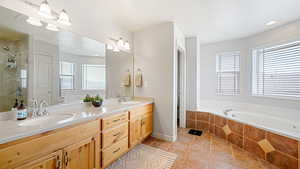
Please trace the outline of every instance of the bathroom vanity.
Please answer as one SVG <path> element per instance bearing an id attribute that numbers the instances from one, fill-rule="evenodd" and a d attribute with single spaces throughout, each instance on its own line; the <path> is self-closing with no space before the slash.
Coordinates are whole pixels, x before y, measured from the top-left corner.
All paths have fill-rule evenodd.
<path id="1" fill-rule="evenodd" d="M 147 137 L 152 133 L 153 101 L 141 101 L 136 104 L 116 104 L 104 106 L 101 108 L 88 108 L 83 105 L 73 105 L 69 107 L 65 107 L 52 114 L 63 115 L 67 112 L 73 112 L 74 116 L 70 119 L 59 120 L 56 123 L 46 122 L 41 125 L 25 126 L 20 126 L 21 122 L 1 122 L 0 135 L 0 169 L 10 169 L 14 168 L 21 169 L 90 169 L 100 169 L 105 168 Z M 9 129 L 11 131 L 3 131 Z M 74 109 L 78 110 L 76 113 Z M 5 125 L 7 127 L 1 128 Z"/>

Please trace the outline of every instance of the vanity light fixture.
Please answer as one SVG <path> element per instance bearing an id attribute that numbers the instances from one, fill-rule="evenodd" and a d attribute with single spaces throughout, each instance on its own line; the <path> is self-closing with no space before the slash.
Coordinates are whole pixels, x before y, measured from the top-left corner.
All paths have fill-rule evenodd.
<path id="1" fill-rule="evenodd" d="M 44 0 L 41 5 L 40 5 L 38 14 L 43 17 L 47 19 L 54 19 L 54 16 L 52 14 L 51 9 L 47 0 Z"/>
<path id="2" fill-rule="evenodd" d="M 37 26 L 39 27 L 43 25 L 39 19 L 33 17 L 29 17 L 26 21 L 28 23 L 32 25 Z"/>
<path id="3" fill-rule="evenodd" d="M 71 23 L 70 18 L 65 9 L 64 9 L 59 13 L 52 10 L 48 2 L 48 0 L 43 0 L 43 2 L 39 5 L 28 1 L 24 1 L 24 3 L 38 10 L 37 14 L 43 18 L 35 17 L 27 17 L 29 18 L 25 21 L 28 23 L 35 26 L 42 26 L 43 24 L 41 21 L 45 22 L 47 24 L 46 29 L 48 30 L 55 31 L 59 31 L 58 25 L 65 26 L 71 26 Z"/>
<path id="4" fill-rule="evenodd" d="M 66 10 L 63 9 L 60 14 L 58 19 L 57 22 L 62 25 L 69 26 L 71 25 L 70 19 L 66 11 Z"/>
<path id="5" fill-rule="evenodd" d="M 49 23 L 48 24 L 46 28 L 47 30 L 54 31 L 59 31 L 58 27 L 56 25 Z"/>
<path id="6" fill-rule="evenodd" d="M 271 26 L 277 23 L 278 22 L 273 20 L 268 22 L 264 25 L 268 26 Z"/>

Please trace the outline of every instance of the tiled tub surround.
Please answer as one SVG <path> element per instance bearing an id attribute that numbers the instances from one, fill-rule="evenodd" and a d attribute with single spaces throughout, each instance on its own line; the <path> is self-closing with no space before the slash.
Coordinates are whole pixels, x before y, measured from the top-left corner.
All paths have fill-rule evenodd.
<path id="1" fill-rule="evenodd" d="M 268 130 L 259 128 L 245 123 L 238 122 L 237 120 L 233 120 L 232 117 L 225 117 L 220 115 L 216 115 L 212 113 L 197 111 L 187 111 L 187 128 L 194 128 L 210 132 L 218 137 L 222 138 L 239 147 L 249 152 L 254 154 L 258 157 L 267 161 L 283 169 L 300 169 L 300 141 L 296 139 L 289 137 L 277 134 Z"/>

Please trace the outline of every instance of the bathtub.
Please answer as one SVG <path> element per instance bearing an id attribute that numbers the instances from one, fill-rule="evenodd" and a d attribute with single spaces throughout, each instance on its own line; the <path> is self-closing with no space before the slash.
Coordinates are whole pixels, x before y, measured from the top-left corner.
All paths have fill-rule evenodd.
<path id="1" fill-rule="evenodd" d="M 294 139 L 300 140 L 300 122 L 293 121 L 288 119 L 284 119 L 279 117 L 270 116 L 269 114 L 263 114 L 263 112 L 258 113 L 256 112 L 251 112 L 234 110 L 229 112 L 228 111 L 228 115 L 222 115 L 225 117 L 239 122 L 248 124 L 256 127 L 262 129 L 281 135 L 282 135 L 293 138 Z M 215 114 L 220 115 L 220 112 Z"/>
<path id="2" fill-rule="evenodd" d="M 188 128 L 195 128 L 210 133 L 215 136 L 223 139 L 255 155 L 259 158 L 269 162 L 277 166 L 282 169 L 300 169 L 300 112 L 296 110 L 287 109 L 275 107 L 268 107 L 261 105 L 257 105 L 246 103 L 220 102 L 208 102 L 205 104 L 200 105 L 196 110 L 191 110 L 187 111 L 186 122 Z"/>
<path id="3" fill-rule="evenodd" d="M 237 121 L 243 123 L 251 125 L 256 127 L 262 129 L 295 139 L 300 141 L 300 111 L 275 107 L 269 107 L 255 104 L 243 103 L 211 101 L 207 101 L 203 104 L 198 106 L 197 111 L 202 111 L 211 113 L 220 116 Z M 227 116 L 223 111 L 227 109 L 232 109 L 232 111 L 228 111 Z"/>

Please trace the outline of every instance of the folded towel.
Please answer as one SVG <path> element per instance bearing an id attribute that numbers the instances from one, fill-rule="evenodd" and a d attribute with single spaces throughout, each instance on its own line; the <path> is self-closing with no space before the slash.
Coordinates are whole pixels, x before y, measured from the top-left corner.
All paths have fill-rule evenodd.
<path id="1" fill-rule="evenodd" d="M 135 86 L 138 87 L 142 87 L 142 75 L 143 74 L 140 73 L 136 74 L 135 79 Z"/>
<path id="2" fill-rule="evenodd" d="M 129 74 L 125 75 L 125 76 L 122 83 L 123 83 L 123 86 L 128 87 L 130 86 L 131 77 L 130 74 Z"/>

